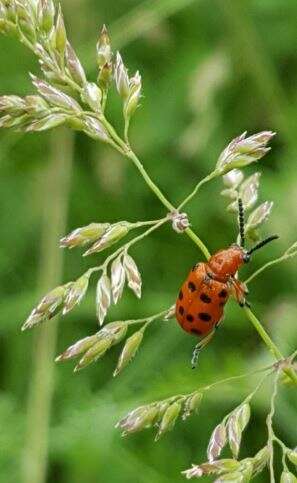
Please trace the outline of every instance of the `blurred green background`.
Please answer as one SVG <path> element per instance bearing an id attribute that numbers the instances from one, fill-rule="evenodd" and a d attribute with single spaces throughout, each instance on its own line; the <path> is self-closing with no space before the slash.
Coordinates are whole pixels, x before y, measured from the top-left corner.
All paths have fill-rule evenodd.
<path id="1" fill-rule="evenodd" d="M 69 131 L 57 130 L 47 134 L 22 135 L 8 131 L 0 132 L 0 199 L 1 249 L 0 253 L 1 317 L 0 480 L 6 483 L 161 483 L 185 481 L 180 472 L 195 462 L 203 462 L 211 429 L 255 386 L 252 379 L 225 385 L 209 393 L 198 415 L 176 425 L 175 430 L 155 444 L 149 430 L 123 440 L 114 426 L 119 418 L 137 405 L 195 389 L 201 385 L 260 367 L 273 361 L 257 335 L 233 301 L 228 304 L 224 325 L 201 358 L 199 368 L 193 373 L 189 362 L 195 339 L 182 332 L 175 322 L 155 323 L 150 329 L 134 362 L 116 380 L 111 377 L 119 351 L 118 346 L 98 363 L 74 376 L 71 363 L 54 368 L 52 358 L 73 342 L 96 331 L 93 284 L 81 306 L 62 320 L 21 335 L 20 327 L 35 303 L 50 287 L 77 277 L 101 257 L 83 260 L 79 251 L 63 252 L 58 248 L 58 238 L 74 228 L 94 221 L 143 220 L 164 216 L 163 208 L 147 188 L 133 167 L 110 149 Z M 107 23 L 115 48 L 119 48 L 131 73 L 139 69 L 143 77 L 144 97 L 131 129 L 133 145 L 150 173 L 174 203 L 180 202 L 198 180 L 212 169 L 219 153 L 229 140 L 247 129 L 251 133 L 270 128 L 277 132 L 272 151 L 257 167 L 262 171 L 261 200 L 274 200 L 276 207 L 263 233 L 280 233 L 280 241 L 257 255 L 252 266 L 245 268 L 243 277 L 296 241 L 297 162 L 297 51 L 296 47 L 297 5 L 296 0 L 157 0 L 146 1 L 124 0 L 62 0 L 71 40 L 91 77 L 95 79 L 95 45 L 101 23 Z M 164 227 L 131 251 L 144 275 L 144 293 L 140 303 L 128 291 L 119 305 L 110 311 L 110 320 L 132 318 L 160 311 L 171 304 L 187 271 L 202 256 L 190 240 Z M 296 261 L 292 261 L 265 273 L 251 285 L 250 299 L 255 310 L 280 348 L 288 355 L 296 348 Z M 226 201 L 219 195 L 222 186 L 219 180 L 206 186 L 188 208 L 193 227 L 212 251 L 233 242 L 236 234 L 234 219 L 226 210 Z M 1 37 L 0 94 L 24 94 L 32 92 L 27 72 L 39 73 L 36 59 L 14 40 Z M 242 456 L 252 456 L 267 440 L 265 423 L 271 387 L 268 383 L 253 404 L 252 420 L 244 440 Z M 296 391 L 289 387 L 280 390 L 275 421 L 276 431 L 290 447 L 296 446 Z M 120 103 L 114 94 L 109 103 L 109 115 L 120 128 Z M 269 482 L 268 473 L 263 473 L 256 481 Z"/>

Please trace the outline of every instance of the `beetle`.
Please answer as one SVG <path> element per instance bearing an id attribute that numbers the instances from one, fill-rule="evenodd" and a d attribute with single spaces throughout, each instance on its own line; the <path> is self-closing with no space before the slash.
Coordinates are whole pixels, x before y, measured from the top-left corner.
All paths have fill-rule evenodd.
<path id="1" fill-rule="evenodd" d="M 202 262 L 198 263 L 194 266 L 180 289 L 176 303 L 175 313 L 177 320 L 182 328 L 187 332 L 203 338 L 198 343 L 195 347 L 192 360 L 192 368 L 196 367 L 198 356 L 203 347 L 207 345 L 212 338 L 216 330 L 222 321 L 224 313 L 224 307 L 230 296 L 234 296 L 241 307 L 249 304 L 246 299 L 247 291 L 246 285 L 237 278 L 237 272 L 242 265 L 249 262 L 251 257 L 252 253 L 279 237 L 276 235 L 270 236 L 261 241 L 249 250 L 245 250 L 245 239 L 244 210 L 242 200 L 238 198 L 238 208 L 239 234 L 240 244 L 236 243 L 225 249 L 220 250 L 211 256 L 207 262 Z"/>

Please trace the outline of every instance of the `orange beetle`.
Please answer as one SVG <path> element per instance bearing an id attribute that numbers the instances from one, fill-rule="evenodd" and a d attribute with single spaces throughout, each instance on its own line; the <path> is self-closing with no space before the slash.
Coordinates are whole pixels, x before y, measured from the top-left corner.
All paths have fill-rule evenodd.
<path id="1" fill-rule="evenodd" d="M 229 296 L 233 295 L 238 302 L 240 306 L 249 305 L 245 298 L 247 291 L 246 285 L 236 278 L 236 273 L 241 266 L 249 261 L 252 253 L 278 237 L 275 235 L 267 238 L 260 242 L 254 247 L 248 251 L 244 248 L 245 239 L 244 236 L 244 214 L 242 200 L 239 198 L 238 203 L 240 238 L 240 245 L 234 244 L 227 248 L 219 251 L 210 257 L 209 261 L 205 263 L 201 262 L 194 266 L 181 288 L 178 297 L 176 304 L 176 318 L 183 329 L 189 333 L 200 336 L 204 336 L 202 340 L 197 344 L 194 350 L 192 362 L 193 367 L 195 367 L 199 353 L 204 346 L 210 341 L 223 318 L 224 306 L 228 300 Z"/>

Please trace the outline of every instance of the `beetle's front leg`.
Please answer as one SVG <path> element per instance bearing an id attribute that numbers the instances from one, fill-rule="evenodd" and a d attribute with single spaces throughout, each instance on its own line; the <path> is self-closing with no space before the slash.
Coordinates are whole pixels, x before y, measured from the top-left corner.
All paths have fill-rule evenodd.
<path id="1" fill-rule="evenodd" d="M 246 300 L 245 296 L 247 295 L 248 291 L 246 284 L 245 284 L 239 280 L 234 277 L 230 277 L 229 282 L 228 280 L 229 293 L 236 299 L 238 303 L 241 307 L 246 306 L 244 305 L 250 306 L 249 302 Z"/>

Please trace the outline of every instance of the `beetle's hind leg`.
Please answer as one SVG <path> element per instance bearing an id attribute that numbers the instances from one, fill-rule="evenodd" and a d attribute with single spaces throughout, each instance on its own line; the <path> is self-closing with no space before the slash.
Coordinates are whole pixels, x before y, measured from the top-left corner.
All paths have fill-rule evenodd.
<path id="1" fill-rule="evenodd" d="M 197 365 L 198 361 L 198 358 L 201 351 L 212 339 L 216 331 L 217 327 L 214 329 L 213 329 L 210 333 L 197 343 L 194 349 L 191 361 L 192 367 L 192 369 L 195 369 Z"/>

